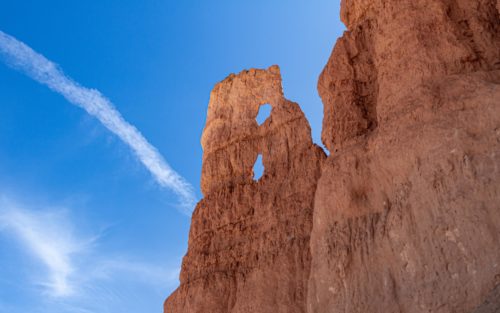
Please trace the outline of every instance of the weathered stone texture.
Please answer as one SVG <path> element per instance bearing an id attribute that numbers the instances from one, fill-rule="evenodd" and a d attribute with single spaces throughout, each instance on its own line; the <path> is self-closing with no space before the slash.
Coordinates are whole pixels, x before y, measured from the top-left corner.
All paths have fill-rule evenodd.
<path id="1" fill-rule="evenodd" d="M 500 21 L 495 1 L 487 0 L 393 0 L 345 0 L 342 5 L 342 19 L 349 29 L 338 42 L 320 79 L 318 88 L 325 106 L 323 141 L 332 153 L 323 167 L 316 194 L 311 242 L 312 260 L 308 304 L 309 312 L 470 312 L 486 299 L 490 292 L 500 281 Z"/>
<path id="2" fill-rule="evenodd" d="M 193 216 L 188 252 L 183 261 L 180 288 L 165 301 L 165 311 L 174 313 L 197 312 L 210 313 L 269 312 L 348 313 L 367 312 L 442 313 L 494 312 L 500 283 L 500 2 L 496 0 L 343 0 L 341 16 L 348 29 L 338 41 L 318 83 L 318 90 L 324 104 L 322 141 L 330 151 L 328 158 L 311 140 L 309 126 L 298 106 L 283 97 L 279 67 L 246 71 L 229 77 L 215 87 L 211 95 L 202 143 L 204 151 L 201 186 L 205 197 L 197 206 Z M 266 103 L 273 105 L 271 117 L 260 127 L 255 120 L 260 106 Z M 254 181 L 252 169 L 258 154 L 262 154 L 266 173 L 259 181 Z"/>
<path id="3" fill-rule="evenodd" d="M 312 143 L 309 125 L 298 105 L 285 99 L 282 90 L 279 68 L 275 66 L 265 70 L 251 70 L 230 76 L 215 87 L 211 95 L 206 125 L 202 138 L 204 152 L 202 171 L 202 187 L 205 197 L 198 205 L 193 215 L 189 241 L 189 250 L 183 261 L 180 287 L 165 303 L 165 312 L 194 312 L 207 313 L 230 312 L 306 312 L 307 281 L 310 267 L 309 236 L 311 231 L 314 193 L 320 173 L 320 164 L 325 158 L 323 151 Z M 272 106 L 271 116 L 260 126 L 255 122 L 259 107 L 266 103 Z M 258 155 L 262 155 L 265 173 L 257 182 L 253 178 L 253 167 Z"/>

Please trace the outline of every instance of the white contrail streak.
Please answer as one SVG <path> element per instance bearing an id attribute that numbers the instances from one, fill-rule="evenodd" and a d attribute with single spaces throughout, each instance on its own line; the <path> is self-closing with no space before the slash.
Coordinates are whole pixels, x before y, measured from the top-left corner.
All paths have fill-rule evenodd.
<path id="1" fill-rule="evenodd" d="M 107 128 L 116 135 L 133 150 L 139 159 L 150 172 L 161 186 L 169 188 L 179 196 L 183 212 L 190 214 L 196 200 L 192 186 L 182 177 L 172 169 L 159 153 L 134 126 L 128 123 L 115 108 L 113 104 L 97 90 L 83 87 L 64 74 L 62 70 L 54 63 L 13 37 L 0 31 L 0 56 L 10 66 L 24 73 L 33 79 L 62 95 L 70 102 L 84 109 L 91 115 L 95 117 Z"/>

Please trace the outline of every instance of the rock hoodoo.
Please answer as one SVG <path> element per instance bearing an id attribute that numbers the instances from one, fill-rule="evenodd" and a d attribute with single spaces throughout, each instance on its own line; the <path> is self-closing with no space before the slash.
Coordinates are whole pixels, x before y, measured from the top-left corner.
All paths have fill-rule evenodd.
<path id="1" fill-rule="evenodd" d="M 338 41 L 319 81 L 318 89 L 324 104 L 323 141 L 331 155 L 327 157 L 311 140 L 309 125 L 297 105 L 283 98 L 279 69 L 253 70 L 230 76 L 215 87 L 211 95 L 206 126 L 202 137 L 203 155 L 202 190 L 205 196 L 197 206 L 192 221 L 188 252 L 183 261 L 180 287 L 164 304 L 167 313 L 307 312 L 311 313 L 336 312 L 422 312 L 493 313 L 500 309 L 500 3 L 495 0 L 342 0 L 342 20 L 348 29 Z M 260 105 L 272 104 L 271 116 L 260 126 L 255 121 Z M 256 182 L 251 169 L 260 153 L 265 168 L 264 175 Z"/>
<path id="2" fill-rule="evenodd" d="M 204 150 L 201 187 L 205 197 L 197 206 L 192 218 L 188 252 L 183 261 L 180 287 L 165 303 L 165 312 L 194 312 L 205 313 L 214 312 L 305 312 L 311 256 L 309 249 L 309 237 L 311 232 L 314 196 L 322 162 L 325 158 L 323 151 L 312 143 L 309 125 L 298 105 L 285 99 L 283 95 L 279 68 L 275 66 L 265 70 L 252 70 L 233 75 L 217 85 L 211 94 L 206 125 L 202 138 L 202 145 Z M 270 116 L 260 127 L 256 120 L 260 105 L 269 104 L 273 107 Z M 263 157 L 264 175 L 256 182 L 252 170 L 259 154 Z"/>

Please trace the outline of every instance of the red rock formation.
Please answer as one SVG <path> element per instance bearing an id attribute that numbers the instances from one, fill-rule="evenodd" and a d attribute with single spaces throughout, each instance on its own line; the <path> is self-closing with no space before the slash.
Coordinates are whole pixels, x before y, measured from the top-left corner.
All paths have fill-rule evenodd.
<path id="1" fill-rule="evenodd" d="M 320 163 L 325 157 L 323 151 L 312 143 L 309 125 L 297 104 L 286 100 L 283 96 L 279 67 L 272 67 L 267 70 L 251 70 L 230 76 L 215 87 L 211 95 L 206 125 L 202 138 L 202 145 L 204 150 L 201 185 L 205 197 L 197 206 L 192 219 L 188 252 L 183 261 L 180 287 L 165 303 L 165 312 L 194 312 L 207 313 L 230 312 L 306 312 L 307 281 L 310 267 L 309 236 L 311 231 L 314 193 L 320 172 Z M 259 107 L 267 103 L 273 106 L 270 117 L 260 126 L 255 122 Z M 262 154 L 265 171 L 261 180 L 254 181 L 252 169 L 258 155 Z"/>
<path id="2" fill-rule="evenodd" d="M 325 106 L 323 140 L 332 153 L 323 167 L 315 201 L 313 230 L 311 237 L 312 265 L 309 288 L 308 312 L 470 312 L 484 300 L 500 279 L 500 18 L 494 0 L 345 0 L 342 5 L 342 19 L 349 29 L 338 42 L 319 82 L 319 91 Z"/>
<path id="3" fill-rule="evenodd" d="M 494 312 L 500 281 L 500 0 L 343 0 L 341 18 L 349 29 L 338 41 L 330 59 L 320 78 L 318 89 L 325 106 L 322 140 L 332 154 L 326 160 L 321 150 L 312 143 L 309 126 L 297 105 L 284 99 L 278 68 L 245 71 L 218 84 L 212 93 L 202 143 L 204 150 L 201 188 L 206 197 L 198 204 L 193 216 L 188 252 L 183 261 L 180 288 L 165 301 L 165 312 L 222 312 L 459 312 Z M 260 104 L 269 103 L 273 106 L 271 117 L 259 127 L 255 120 Z M 265 174 L 259 181 L 253 181 L 252 167 L 259 153 L 263 155 Z"/>

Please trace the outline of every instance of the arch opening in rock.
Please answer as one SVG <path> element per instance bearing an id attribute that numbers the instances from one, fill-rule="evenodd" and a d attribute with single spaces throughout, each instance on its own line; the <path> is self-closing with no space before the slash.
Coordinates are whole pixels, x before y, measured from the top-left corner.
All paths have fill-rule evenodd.
<path id="1" fill-rule="evenodd" d="M 271 105 L 266 103 L 267 104 L 260 105 L 258 114 L 256 118 L 258 125 L 262 125 L 267 119 L 270 115 L 272 110 L 272 106 Z"/>
<path id="2" fill-rule="evenodd" d="M 253 167 L 253 177 L 254 181 L 257 181 L 263 176 L 264 172 L 264 166 L 262 160 L 262 156 L 263 155 L 259 154 L 255 163 Z"/>

